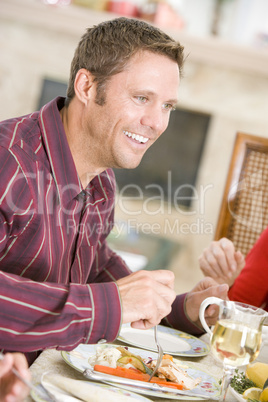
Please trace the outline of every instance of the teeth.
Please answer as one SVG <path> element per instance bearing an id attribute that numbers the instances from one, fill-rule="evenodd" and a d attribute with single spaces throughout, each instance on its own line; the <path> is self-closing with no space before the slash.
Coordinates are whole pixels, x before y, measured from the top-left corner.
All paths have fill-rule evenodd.
<path id="1" fill-rule="evenodd" d="M 124 130 L 124 134 L 129 137 L 135 139 L 137 141 L 142 143 L 146 143 L 149 139 L 140 135 L 134 134 L 128 131 Z"/>

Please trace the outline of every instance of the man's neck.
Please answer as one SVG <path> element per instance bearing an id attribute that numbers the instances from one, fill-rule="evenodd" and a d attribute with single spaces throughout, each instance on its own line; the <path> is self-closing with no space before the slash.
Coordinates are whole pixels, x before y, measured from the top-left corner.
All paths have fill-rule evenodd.
<path id="1" fill-rule="evenodd" d="M 60 115 L 62 120 L 66 136 L 78 175 L 83 188 L 86 188 L 92 179 L 106 169 L 90 165 L 90 160 L 84 156 L 83 150 L 83 146 L 82 129 L 79 125 L 80 118 L 76 118 L 74 122 L 72 119 L 72 116 L 79 116 L 75 109 L 73 112 L 69 107 L 63 107 L 60 111 Z"/>

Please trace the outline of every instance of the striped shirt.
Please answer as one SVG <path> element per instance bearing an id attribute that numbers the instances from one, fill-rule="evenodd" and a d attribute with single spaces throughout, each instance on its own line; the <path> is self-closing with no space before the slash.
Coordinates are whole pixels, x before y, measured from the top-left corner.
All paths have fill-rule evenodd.
<path id="1" fill-rule="evenodd" d="M 4 121 L 0 125 L 0 269 L 0 348 L 7 351 L 20 351 L 26 353 L 29 363 L 33 361 L 39 351 L 48 348 L 56 348 L 60 350 L 71 350 L 80 343 L 96 343 L 101 339 L 112 341 L 117 337 L 121 322 L 121 304 L 117 286 L 114 282 L 130 272 L 123 260 L 107 246 L 106 239 L 114 223 L 115 180 L 113 172 L 110 168 L 94 178 L 83 191 L 69 147 L 59 112 L 64 103 L 64 98 L 57 98 L 43 107 L 40 111 L 29 115 Z M 179 327 L 186 321 L 186 329 L 190 324 L 183 313 L 183 296 L 178 298 L 174 304 L 176 308 L 170 316 L 168 321 L 175 327 L 178 321 L 178 311 L 180 310 Z"/>
<path id="2" fill-rule="evenodd" d="M 117 287 L 114 281 L 130 273 L 125 264 L 107 245 L 105 240 L 113 225 L 115 182 L 112 170 L 108 170 L 93 179 L 84 191 L 81 186 L 68 144 L 58 109 L 63 106 L 63 99 L 57 99 L 31 115 L 2 122 L 0 126 L 0 269 L 0 347 L 6 350 L 18 350 L 24 352 L 29 352 L 51 347 L 68 350 L 73 348 L 80 343 L 95 343 L 102 338 L 112 341 L 117 337 L 121 321 L 121 305 Z"/>

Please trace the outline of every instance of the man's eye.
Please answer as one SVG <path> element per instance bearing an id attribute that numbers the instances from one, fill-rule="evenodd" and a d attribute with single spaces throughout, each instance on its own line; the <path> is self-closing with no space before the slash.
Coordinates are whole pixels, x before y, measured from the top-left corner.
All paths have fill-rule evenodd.
<path id="1" fill-rule="evenodd" d="M 148 100 L 147 99 L 145 96 L 137 96 L 136 98 L 139 102 L 144 103 Z"/>
<path id="2" fill-rule="evenodd" d="M 163 109 L 167 111 L 171 111 L 175 110 L 175 106 L 171 105 L 173 104 L 166 103 L 164 104 L 163 105 Z"/>

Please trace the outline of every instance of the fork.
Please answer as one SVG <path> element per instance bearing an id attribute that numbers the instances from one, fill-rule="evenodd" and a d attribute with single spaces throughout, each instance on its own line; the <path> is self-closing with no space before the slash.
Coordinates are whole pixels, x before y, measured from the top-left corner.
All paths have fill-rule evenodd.
<path id="1" fill-rule="evenodd" d="M 158 369 L 162 361 L 163 355 L 163 351 L 162 347 L 159 342 L 158 337 L 157 330 L 157 326 L 155 326 L 154 329 L 154 335 L 155 341 L 158 351 L 158 356 L 157 360 L 156 365 L 152 373 L 151 374 L 149 379 L 148 382 L 150 382 L 153 376 L 154 376 Z"/>
<path id="2" fill-rule="evenodd" d="M 11 370 L 13 373 L 18 378 L 26 385 L 32 390 L 40 397 L 42 398 L 42 401 L 49 402 L 57 402 L 57 401 L 42 385 L 42 388 L 37 387 L 30 381 L 22 377 L 20 373 L 13 367 L 12 366 Z M 0 360 L 1 362 L 4 358 L 4 355 L 1 351 L 0 353 Z"/>

